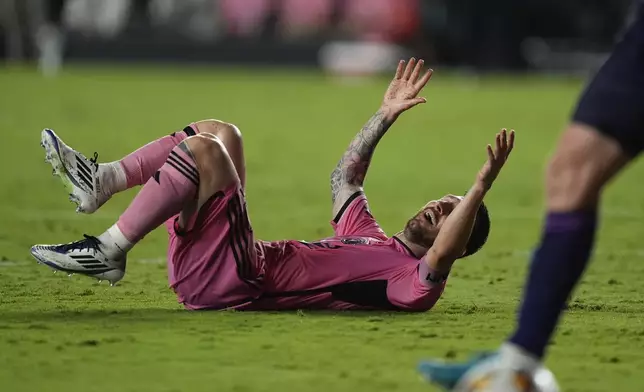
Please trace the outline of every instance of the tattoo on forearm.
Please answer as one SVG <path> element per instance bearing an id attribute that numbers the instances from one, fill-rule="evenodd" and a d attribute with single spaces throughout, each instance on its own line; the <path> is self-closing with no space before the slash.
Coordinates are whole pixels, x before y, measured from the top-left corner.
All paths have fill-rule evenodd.
<path id="1" fill-rule="evenodd" d="M 332 201 L 335 201 L 343 185 L 348 184 L 362 186 L 366 173 L 370 164 L 373 153 L 377 144 L 392 124 L 392 122 L 386 119 L 384 112 L 378 111 L 364 126 L 351 143 L 338 163 L 331 175 Z"/>

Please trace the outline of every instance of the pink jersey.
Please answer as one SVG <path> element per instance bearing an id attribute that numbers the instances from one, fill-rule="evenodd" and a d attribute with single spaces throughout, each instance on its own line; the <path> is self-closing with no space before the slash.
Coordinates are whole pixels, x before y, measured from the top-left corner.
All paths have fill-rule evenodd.
<path id="1" fill-rule="evenodd" d="M 445 279 L 432 271 L 421 261 L 396 237 L 388 238 L 370 213 L 366 197 L 362 192 L 356 192 L 346 201 L 332 223 L 335 233 L 334 237 L 315 242 L 295 241 L 264 242 L 255 240 L 251 223 L 248 217 L 244 191 L 240 182 L 235 182 L 215 194 L 198 210 L 189 215 L 176 215 L 166 222 L 169 236 L 168 259 L 168 279 L 170 287 L 176 292 L 179 302 L 189 309 L 224 309 L 233 308 L 242 310 L 279 309 L 373 309 L 420 311 L 429 310 L 440 297 L 445 287 Z M 174 139 L 150 145 L 155 149 L 167 149 L 179 141 Z M 199 132 L 195 123 L 184 130 L 186 135 Z M 150 180 L 165 186 L 164 177 L 157 174 Z M 139 183 L 145 175 L 137 172 Z M 182 163 L 175 157 L 171 156 L 175 164 Z M 175 174 L 185 176 L 184 169 Z M 179 166 L 186 170 L 187 164 Z"/>
<path id="2" fill-rule="evenodd" d="M 241 309 L 265 310 L 278 309 L 375 309 L 417 311 L 428 311 L 439 299 L 445 286 L 445 281 L 432 285 L 419 277 L 420 260 L 396 237 L 388 238 L 370 213 L 366 197 L 362 192 L 356 192 L 345 204 L 332 223 L 335 233 L 334 237 L 315 242 L 298 241 L 256 242 L 258 257 L 263 259 L 265 267 L 262 295 Z"/>

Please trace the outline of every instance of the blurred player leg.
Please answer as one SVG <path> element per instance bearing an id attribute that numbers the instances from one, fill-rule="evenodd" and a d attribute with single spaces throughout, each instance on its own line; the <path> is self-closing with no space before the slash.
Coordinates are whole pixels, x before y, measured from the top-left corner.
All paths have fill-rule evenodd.
<path id="1" fill-rule="evenodd" d="M 594 127 L 574 122 L 564 133 L 548 168 L 546 181 L 548 210 L 541 242 L 534 255 L 519 317 L 519 327 L 510 341 L 537 358 L 541 358 L 558 321 L 560 314 L 589 261 L 593 245 L 597 222 L 597 210 L 603 186 L 632 159 L 614 139 L 601 133 Z"/>
<path id="2" fill-rule="evenodd" d="M 64 0 L 45 0 L 42 5 L 44 8 L 44 20 L 41 26 L 39 26 L 36 36 L 36 45 L 38 49 L 38 62 L 39 68 L 43 75 L 50 77 L 58 74 L 63 63 L 64 47 L 64 28 L 62 22 L 63 13 L 66 1 Z"/>
<path id="3" fill-rule="evenodd" d="M 557 324 L 561 311 L 588 263 L 594 241 L 598 206 L 603 186 L 644 148 L 644 113 L 640 106 L 644 98 L 644 78 L 641 73 L 644 68 L 644 6 L 640 6 L 638 17 L 602 68 L 583 94 L 573 117 L 573 122 L 564 133 L 549 167 L 546 180 L 548 213 L 541 242 L 534 255 L 519 317 L 519 325 L 510 342 L 539 359 L 543 357 L 546 346 Z"/>
<path id="4" fill-rule="evenodd" d="M 548 343 L 566 303 L 589 261 L 593 245 L 597 222 L 597 210 L 604 185 L 644 149 L 644 111 L 640 109 L 644 98 L 644 6 L 640 6 L 638 16 L 621 41 L 616 45 L 612 54 L 582 95 L 572 121 L 562 136 L 555 154 L 548 167 L 546 180 L 548 212 L 541 241 L 533 257 L 521 307 L 516 331 L 500 351 L 500 370 L 495 373 L 489 390 L 516 390 L 505 383 L 512 369 L 533 372 L 539 367 Z M 430 379 L 440 379 L 444 386 L 453 386 L 461 375 L 473 365 L 478 368 L 475 361 L 466 365 L 442 365 L 436 362 L 423 363 L 420 370 Z"/>

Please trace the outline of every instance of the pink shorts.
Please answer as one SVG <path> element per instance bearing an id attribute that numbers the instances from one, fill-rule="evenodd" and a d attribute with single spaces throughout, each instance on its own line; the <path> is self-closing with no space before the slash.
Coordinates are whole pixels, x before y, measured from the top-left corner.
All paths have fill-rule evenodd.
<path id="1" fill-rule="evenodd" d="M 190 309 L 218 309 L 242 307 L 247 305 L 261 294 L 261 286 L 264 270 L 263 264 L 257 256 L 250 222 L 247 215 L 245 197 L 240 185 L 236 183 L 212 196 L 189 221 L 185 228 L 179 227 L 179 215 L 169 219 L 166 223 L 169 234 L 168 265 L 169 283 L 176 293 L 180 302 Z"/>

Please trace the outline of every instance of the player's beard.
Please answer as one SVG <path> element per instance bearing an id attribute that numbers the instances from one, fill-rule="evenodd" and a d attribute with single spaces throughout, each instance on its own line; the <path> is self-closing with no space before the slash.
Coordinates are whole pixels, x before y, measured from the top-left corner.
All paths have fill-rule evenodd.
<path id="1" fill-rule="evenodd" d="M 434 241 L 434 237 L 432 233 L 428 232 L 423 226 L 419 220 L 419 219 L 423 219 L 416 216 L 408 221 L 403 232 L 406 238 L 413 243 L 424 247 L 428 249 L 432 246 Z"/>

